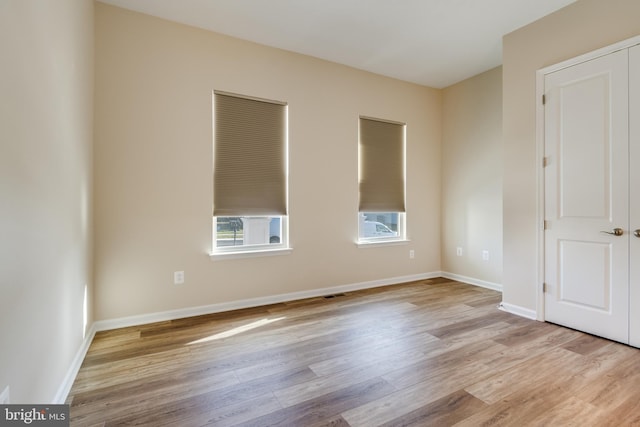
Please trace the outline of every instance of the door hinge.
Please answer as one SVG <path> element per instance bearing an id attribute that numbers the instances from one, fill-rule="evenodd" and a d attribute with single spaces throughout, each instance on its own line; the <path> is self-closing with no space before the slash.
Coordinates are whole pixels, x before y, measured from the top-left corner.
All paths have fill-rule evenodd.
<path id="1" fill-rule="evenodd" d="M 548 166 L 549 162 L 549 157 L 545 156 L 542 160 L 543 168 Z"/>
<path id="2" fill-rule="evenodd" d="M 547 285 L 544 281 L 542 284 L 542 292 L 545 293 L 547 292 Z"/>
<path id="3" fill-rule="evenodd" d="M 548 221 L 546 220 L 544 220 L 543 223 L 543 230 L 547 230 L 549 227 Z"/>
<path id="4" fill-rule="evenodd" d="M 542 105 L 545 105 L 546 103 L 546 96 L 544 93 L 542 96 Z"/>

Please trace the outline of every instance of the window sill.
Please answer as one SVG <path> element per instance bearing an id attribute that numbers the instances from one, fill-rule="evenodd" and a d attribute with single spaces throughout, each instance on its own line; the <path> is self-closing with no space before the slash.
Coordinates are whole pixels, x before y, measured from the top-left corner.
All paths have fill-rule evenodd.
<path id="1" fill-rule="evenodd" d="M 400 240 L 393 240 L 371 241 L 357 241 L 356 244 L 358 248 L 367 248 L 387 246 L 406 245 L 410 243 L 411 241 L 407 239 Z"/>
<path id="2" fill-rule="evenodd" d="M 210 259 L 214 261 L 218 261 L 232 259 L 249 258 L 258 257 L 273 256 L 288 255 L 292 253 L 293 249 L 291 248 L 279 248 L 277 249 L 256 250 L 246 251 L 224 252 L 218 252 L 210 253 Z"/>

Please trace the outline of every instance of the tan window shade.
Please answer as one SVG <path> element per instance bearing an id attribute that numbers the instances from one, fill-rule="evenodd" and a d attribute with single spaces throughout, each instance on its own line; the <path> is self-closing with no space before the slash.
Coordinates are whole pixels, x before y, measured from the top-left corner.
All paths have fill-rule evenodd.
<path id="1" fill-rule="evenodd" d="M 361 117 L 359 123 L 360 174 L 359 191 L 359 212 L 405 212 L 405 205 L 404 136 L 405 128 L 404 124 Z"/>
<path id="2" fill-rule="evenodd" d="M 215 91 L 214 99 L 214 216 L 246 216 L 287 215 L 286 186 L 286 135 L 287 119 L 286 104 L 229 94 Z"/>

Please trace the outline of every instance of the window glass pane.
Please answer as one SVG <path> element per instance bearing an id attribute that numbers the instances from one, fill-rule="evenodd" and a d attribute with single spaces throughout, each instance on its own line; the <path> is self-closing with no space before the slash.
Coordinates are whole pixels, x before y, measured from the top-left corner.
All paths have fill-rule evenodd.
<path id="1" fill-rule="evenodd" d="M 245 216 L 241 217 L 216 217 L 216 231 L 215 238 L 217 247 L 236 247 L 266 245 L 278 245 L 283 242 L 282 223 L 282 217 L 278 216 Z"/>
<path id="2" fill-rule="evenodd" d="M 365 212 L 360 214 L 360 239 L 395 238 L 401 237 L 401 214 L 397 212 Z"/>

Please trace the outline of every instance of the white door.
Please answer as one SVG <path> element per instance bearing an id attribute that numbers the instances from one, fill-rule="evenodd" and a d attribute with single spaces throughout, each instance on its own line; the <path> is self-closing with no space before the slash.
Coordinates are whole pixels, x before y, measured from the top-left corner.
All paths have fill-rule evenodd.
<path id="1" fill-rule="evenodd" d="M 635 235 L 636 229 L 640 235 L 640 169 L 636 163 L 640 158 L 640 45 L 629 49 L 629 71 L 630 81 L 629 96 L 630 156 L 630 234 L 630 277 L 630 344 L 640 348 L 640 238 Z"/>
<path id="2" fill-rule="evenodd" d="M 545 228 L 545 320 L 622 342 L 629 342 L 629 166 L 628 93 L 628 52 L 624 50 L 548 74 L 545 78 Z M 608 234 L 617 228 L 622 230 L 622 235 Z"/>

